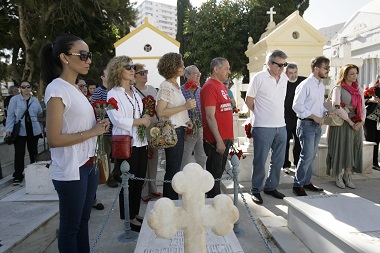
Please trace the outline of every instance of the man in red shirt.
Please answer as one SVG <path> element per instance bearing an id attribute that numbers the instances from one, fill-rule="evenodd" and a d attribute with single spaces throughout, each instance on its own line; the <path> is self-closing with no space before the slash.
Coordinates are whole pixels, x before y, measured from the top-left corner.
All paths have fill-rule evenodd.
<path id="1" fill-rule="evenodd" d="M 207 156 L 206 169 L 212 174 L 214 178 L 219 178 L 222 176 L 227 160 L 229 149 L 232 143 L 233 135 L 233 124 L 232 107 L 226 86 L 222 83 L 227 80 L 230 73 L 230 65 L 226 58 L 217 57 L 212 60 L 210 65 L 211 73 L 211 77 L 204 85 L 201 90 L 200 97 L 201 101 L 202 121 L 204 128 L 203 138 L 204 142 L 204 149 Z M 220 194 L 220 181 L 216 181 L 213 188 L 207 193 L 207 198 L 212 198 L 219 194 Z"/>

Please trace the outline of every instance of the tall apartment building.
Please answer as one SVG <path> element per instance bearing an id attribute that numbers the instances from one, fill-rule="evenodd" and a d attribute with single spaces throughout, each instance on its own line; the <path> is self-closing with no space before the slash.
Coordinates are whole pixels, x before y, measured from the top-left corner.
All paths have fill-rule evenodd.
<path id="1" fill-rule="evenodd" d="M 177 31 L 177 7 L 172 5 L 165 4 L 147 0 L 145 0 L 137 7 L 138 15 L 136 23 L 136 27 L 137 27 L 144 23 L 144 18 L 147 17 L 150 24 L 151 24 L 163 32 L 175 39 Z"/>

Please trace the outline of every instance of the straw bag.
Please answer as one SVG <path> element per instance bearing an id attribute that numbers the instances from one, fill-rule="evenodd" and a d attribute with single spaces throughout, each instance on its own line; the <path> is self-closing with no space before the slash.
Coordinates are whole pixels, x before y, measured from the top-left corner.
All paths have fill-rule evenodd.
<path id="1" fill-rule="evenodd" d="M 118 159 L 126 159 L 130 158 L 131 154 L 131 145 L 132 137 L 127 135 L 112 135 L 112 157 Z"/>
<path id="2" fill-rule="evenodd" d="M 175 129 L 172 125 L 170 121 L 166 120 L 166 121 L 161 120 L 153 124 L 153 126 L 150 131 L 151 138 L 150 143 L 151 146 L 158 149 L 163 148 L 168 148 L 173 147 L 177 144 L 178 138 Z"/>

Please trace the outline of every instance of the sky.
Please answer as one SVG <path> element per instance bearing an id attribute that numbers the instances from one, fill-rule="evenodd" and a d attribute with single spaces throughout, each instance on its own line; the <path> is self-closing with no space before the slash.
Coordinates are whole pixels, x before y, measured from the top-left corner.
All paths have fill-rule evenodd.
<path id="1" fill-rule="evenodd" d="M 303 17 L 306 21 L 317 29 L 329 26 L 348 21 L 353 14 L 359 9 L 366 4 L 374 0 L 309 0 L 309 8 L 305 12 Z M 176 5 L 177 0 L 151 0 L 155 2 L 160 2 L 173 5 Z M 198 7 L 207 0 L 190 0 L 191 4 Z M 144 0 L 138 0 L 137 3 L 140 4 Z M 268 17 L 268 23 L 269 21 L 269 15 Z"/>

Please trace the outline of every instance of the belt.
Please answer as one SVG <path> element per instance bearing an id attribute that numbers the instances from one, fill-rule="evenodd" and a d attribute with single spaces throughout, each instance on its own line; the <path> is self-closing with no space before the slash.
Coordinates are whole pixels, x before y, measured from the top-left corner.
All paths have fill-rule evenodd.
<path id="1" fill-rule="evenodd" d="M 81 166 L 82 167 L 92 165 L 94 162 L 94 157 L 90 157 L 88 161 L 86 163 Z"/>
<path id="2" fill-rule="evenodd" d="M 297 118 L 303 121 L 315 121 L 313 119 L 307 118 L 303 118 L 305 119 Z"/>

